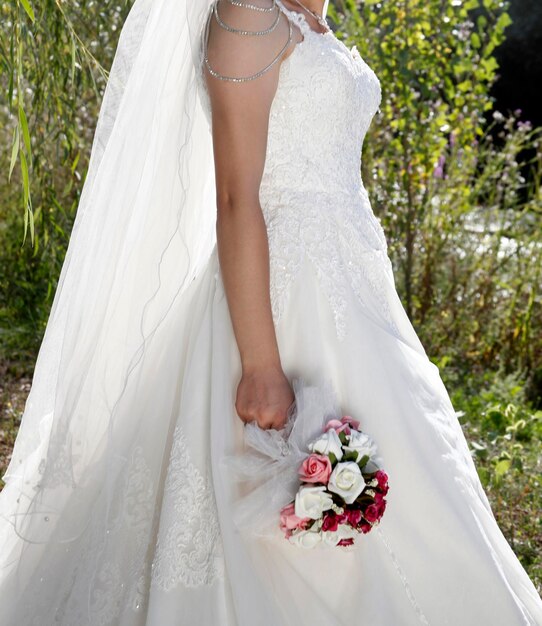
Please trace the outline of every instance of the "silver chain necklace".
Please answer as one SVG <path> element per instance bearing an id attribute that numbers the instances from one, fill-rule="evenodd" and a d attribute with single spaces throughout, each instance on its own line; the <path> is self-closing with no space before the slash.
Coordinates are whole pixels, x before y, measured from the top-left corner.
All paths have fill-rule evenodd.
<path id="1" fill-rule="evenodd" d="M 293 37 L 292 21 L 288 19 L 288 38 L 281 50 L 276 55 L 266 66 L 259 71 L 249 76 L 241 77 L 233 77 L 224 75 L 212 69 L 207 55 L 209 31 L 210 22 L 213 16 L 220 27 L 237 34 L 251 36 L 268 34 L 276 28 L 281 11 L 277 4 L 277 0 L 272 0 L 271 10 L 277 10 L 277 17 L 270 27 L 261 31 L 253 31 L 238 29 L 231 26 L 223 22 L 218 13 L 217 6 L 219 0 L 215 0 L 212 10 L 209 13 L 205 26 L 205 31 L 203 39 L 203 60 L 210 74 L 215 77 L 222 80 L 238 83 L 254 80 L 266 72 L 278 62 L 292 41 Z M 242 0 L 230 0 L 231 4 L 248 8 L 254 10 L 260 11 L 261 7 L 249 3 L 242 2 Z"/>
<path id="2" fill-rule="evenodd" d="M 274 21 L 271 26 L 265 29 L 257 31 L 239 29 L 231 26 L 225 23 L 220 17 L 218 11 L 218 2 L 215 2 L 213 6 L 214 15 L 219 25 L 223 28 L 231 32 L 236 33 L 242 35 L 265 35 L 270 33 L 278 26 L 281 11 L 274 1 L 272 9 L 276 7 L 277 13 Z"/>
<path id="3" fill-rule="evenodd" d="M 249 3 L 243 2 L 239 0 L 227 0 L 231 4 L 240 7 L 248 8 L 256 11 L 263 12 L 272 12 L 275 8 L 275 3 L 273 2 L 272 6 L 268 7 L 263 7 Z"/>
<path id="4" fill-rule="evenodd" d="M 298 0 L 295 0 L 298 4 L 315 18 L 317 22 L 327 30 L 330 30 L 329 26 L 326 21 L 324 17 L 313 11 L 309 9 Z"/>

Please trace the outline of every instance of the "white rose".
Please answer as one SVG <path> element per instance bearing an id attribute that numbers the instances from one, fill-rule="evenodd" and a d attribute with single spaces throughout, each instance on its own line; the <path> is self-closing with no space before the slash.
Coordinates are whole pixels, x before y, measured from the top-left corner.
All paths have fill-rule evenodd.
<path id="1" fill-rule="evenodd" d="M 305 486 L 300 488 L 296 495 L 294 509 L 295 515 L 301 519 L 305 518 L 318 519 L 322 516 L 323 511 L 330 509 L 333 503 L 331 495 L 325 491 L 326 487 L 322 485 L 313 487 Z"/>
<path id="2" fill-rule="evenodd" d="M 304 530 L 294 533 L 289 537 L 289 541 L 293 544 L 305 548 L 312 548 L 321 542 L 322 538 L 320 531 Z"/>
<path id="3" fill-rule="evenodd" d="M 340 539 L 338 531 L 321 531 L 322 539 L 322 543 L 331 546 L 336 546 Z"/>
<path id="4" fill-rule="evenodd" d="M 377 450 L 377 446 L 373 439 L 366 434 L 352 429 L 348 439 L 348 445 L 343 447 L 345 451 L 357 452 L 356 462 L 360 461 L 362 457 L 366 455 L 370 458 L 376 454 Z"/>
<path id="5" fill-rule="evenodd" d="M 349 538 L 355 539 L 361 533 L 348 524 L 340 524 L 336 532 L 339 536 L 339 540 L 346 539 L 351 539 Z"/>
<path id="6" fill-rule="evenodd" d="M 338 463 L 335 467 L 331 474 L 327 488 L 331 491 L 341 496 L 347 504 L 353 503 L 357 497 L 363 490 L 366 484 L 359 467 L 356 462 L 350 461 L 351 462 Z"/>
<path id="7" fill-rule="evenodd" d="M 334 429 L 330 428 L 327 432 L 323 433 L 318 439 L 308 445 L 309 449 L 313 452 L 325 455 L 333 453 L 337 460 L 340 460 L 343 456 L 342 445 L 338 435 Z"/>
<path id="8" fill-rule="evenodd" d="M 339 525 L 336 531 L 321 531 L 322 539 L 322 543 L 331 546 L 336 546 L 343 539 L 348 539 L 352 538 L 355 539 L 360 533 L 357 531 L 348 524 L 344 523 Z"/>

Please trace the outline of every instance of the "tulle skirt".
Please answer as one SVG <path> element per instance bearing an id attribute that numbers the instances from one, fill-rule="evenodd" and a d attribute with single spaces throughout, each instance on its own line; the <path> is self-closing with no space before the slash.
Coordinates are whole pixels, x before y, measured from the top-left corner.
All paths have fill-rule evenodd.
<path id="1" fill-rule="evenodd" d="M 155 626 L 171 624 L 256 625 L 275 626 L 371 624 L 385 626 L 429 624 L 459 626 L 542 624 L 542 602 L 498 526 L 480 483 L 461 428 L 435 365 L 430 362 L 404 311 L 392 281 L 387 282 L 387 295 L 399 335 L 389 333 L 384 325 L 368 315 L 352 292 L 347 307 L 347 337 L 338 341 L 330 308 L 311 264 L 306 261 L 293 286 L 283 318 L 276 328 L 283 369 L 288 377 L 301 377 L 308 382 L 331 380 L 342 410 L 360 420 L 363 429 L 377 441 L 390 480 L 387 508 L 379 526 L 359 538 L 354 549 L 302 549 L 287 542 L 278 529 L 274 539 L 261 539 L 240 534 L 231 520 L 237 489 L 223 462 L 224 457 L 243 452 L 243 424 L 236 414 L 233 403 L 241 369 L 217 259 L 215 253 L 199 288 L 198 301 L 192 315 L 197 322 L 191 332 L 191 349 L 182 383 L 177 435 L 183 437 L 185 457 L 179 466 L 194 462 L 215 497 L 219 526 L 213 550 L 198 550 L 198 538 L 185 543 L 167 573 L 188 567 L 200 568 L 205 584 L 190 586 L 181 584 L 166 590 L 167 584 L 152 585 L 146 623 Z M 165 491 L 158 543 L 175 527 L 176 512 L 181 508 L 183 483 L 177 475 L 178 487 Z M 192 528 L 209 549 L 210 510 L 202 515 L 193 509 L 198 521 Z M 152 570 L 161 569 L 160 555 Z M 177 472 L 178 466 L 171 462 L 169 472 Z"/>
<path id="2" fill-rule="evenodd" d="M 127 470 L 103 489 L 118 488 L 118 526 L 106 529 L 91 516 L 86 535 L 63 546 L 25 546 L 32 557 L 19 559 L 21 544 L 3 532 L 14 561 L 28 568 L 4 579 L 0 615 L 5 626 L 107 624 L 119 626 L 342 626 L 361 625 L 384 626 L 529 626 L 542 625 L 542 600 L 498 527 L 481 485 L 460 426 L 436 366 L 430 362 L 402 306 L 391 278 L 386 284 L 386 295 L 397 330 L 394 334 L 351 293 L 347 295 L 346 338 L 338 340 L 332 313 L 311 263 L 306 260 L 292 287 L 283 316 L 276 328 L 283 369 L 289 378 L 302 377 L 308 384 L 325 378 L 332 383 L 343 414 L 351 414 L 377 443 L 389 480 L 388 506 L 380 523 L 348 549 L 304 549 L 290 544 L 278 529 L 275 537 L 258 538 L 238 530 L 232 518 L 239 491 L 223 458 L 242 453 L 244 425 L 236 414 L 234 403 L 241 367 L 215 248 L 207 266 L 155 337 L 138 380 L 128 390 L 124 414 L 144 410 L 148 415 L 143 431 L 131 433 L 130 458 L 122 460 Z"/>

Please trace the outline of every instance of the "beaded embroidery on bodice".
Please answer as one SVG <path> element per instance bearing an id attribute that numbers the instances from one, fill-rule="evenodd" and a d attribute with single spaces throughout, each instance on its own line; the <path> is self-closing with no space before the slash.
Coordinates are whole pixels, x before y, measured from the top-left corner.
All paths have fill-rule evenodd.
<path id="1" fill-rule="evenodd" d="M 350 49 L 330 31 L 322 33 L 313 30 L 302 13 L 288 9 L 278 0 L 277 5 L 304 37 L 281 63 L 277 88 L 270 112 L 266 157 L 259 196 L 268 232 L 270 260 L 270 293 L 274 322 L 280 324 L 292 286 L 305 258 L 311 261 L 331 307 L 339 340 L 346 336 L 346 295 L 348 288 L 354 290 L 363 305 L 367 287 L 381 304 L 382 313 L 391 330 L 395 331 L 384 289 L 384 280 L 389 280 L 391 271 L 384 232 L 370 205 L 361 177 L 361 153 L 363 140 L 381 99 L 380 82 L 354 46 Z M 211 115 L 208 94 L 203 88 L 203 103 L 210 125 Z"/>
<path id="2" fill-rule="evenodd" d="M 281 63 L 279 83 L 271 109 L 266 164 L 261 189 L 264 194 L 269 189 L 292 187 L 298 189 L 302 186 L 308 192 L 316 193 L 322 191 L 332 192 L 358 191 L 360 186 L 361 148 L 365 134 L 380 103 L 381 94 L 379 81 L 373 72 L 361 58 L 355 46 L 351 50 L 330 31 L 321 34 L 311 29 L 302 13 L 289 10 L 278 0 L 278 5 L 300 31 L 304 38 Z"/>

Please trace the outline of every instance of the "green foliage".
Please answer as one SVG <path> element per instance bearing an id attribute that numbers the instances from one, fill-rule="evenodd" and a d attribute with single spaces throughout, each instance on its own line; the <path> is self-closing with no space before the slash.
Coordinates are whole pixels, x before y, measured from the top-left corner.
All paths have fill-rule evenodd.
<path id="1" fill-rule="evenodd" d="M 383 101 L 365 142 L 363 158 L 364 180 L 386 232 L 398 288 L 406 309 L 429 353 L 457 361 L 466 369 L 504 366 L 509 370 L 528 368 L 534 377 L 542 365 L 542 341 L 535 329 L 540 326 L 539 292 L 542 251 L 538 236 L 542 226 L 541 191 L 542 156 L 540 130 L 520 121 L 519 114 L 504 116 L 497 112 L 489 125 L 493 103 L 489 93 L 498 68 L 493 55 L 511 21 L 501 0 L 431 0 L 390 0 L 357 4 L 354 0 L 336 0 L 330 12 L 340 37 L 357 48 L 382 81 Z M 538 393 L 533 382 L 530 393 Z"/>
<path id="2" fill-rule="evenodd" d="M 111 64 L 117 36 L 129 6 L 123 2 L 80 0 L 66 4 L 56 0 L 0 1 L 0 85 L 4 95 L 0 109 L 0 138 L 3 146 L 10 146 L 7 151 L 0 153 L 0 167 L 6 174 L 0 181 L 0 352 L 11 359 L 27 359 L 31 363 L 45 326 L 68 241 L 88 162 L 93 131 L 107 74 L 103 67 Z"/>
<path id="3" fill-rule="evenodd" d="M 525 383 L 517 374 L 505 376 L 501 374 L 488 373 L 464 386 L 458 386 L 456 374 L 445 367 L 441 372 L 445 381 L 454 389 L 452 400 L 459 413 L 460 420 L 471 450 L 483 486 L 491 502 L 491 506 L 499 525 L 538 589 L 542 591 L 542 490 L 539 446 L 542 439 L 542 411 L 534 409 L 526 400 Z"/>

